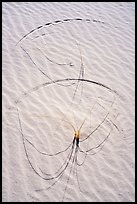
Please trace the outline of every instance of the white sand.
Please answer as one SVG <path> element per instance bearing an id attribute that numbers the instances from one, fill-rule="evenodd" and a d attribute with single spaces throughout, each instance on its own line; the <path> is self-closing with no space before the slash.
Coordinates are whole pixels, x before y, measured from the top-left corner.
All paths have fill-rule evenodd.
<path id="1" fill-rule="evenodd" d="M 3 64 L 2 68 L 3 114 L 3 125 L 2 178 L 2 196 L 3 202 L 26 202 L 67 201 L 99 201 L 122 202 L 135 201 L 135 156 L 134 152 L 135 148 L 135 125 L 134 121 L 135 117 L 135 85 L 135 53 L 134 49 L 135 39 L 135 3 L 78 3 L 74 2 L 68 3 L 13 3 L 3 3 L 2 14 L 3 19 L 2 26 L 2 48 Z M 37 150 L 51 154 L 64 150 L 72 142 L 74 135 L 74 127 L 77 131 L 82 124 L 79 147 L 85 151 L 97 147 L 86 154 L 79 151 L 77 155 L 74 151 L 70 161 L 66 166 L 64 173 L 58 170 L 71 154 L 71 147 L 66 151 L 53 157 L 40 154 Z M 55 80 L 83 78 L 87 80 L 96 81 L 108 87 L 85 81 L 62 81 L 53 84 L 50 79 Z M 59 174 L 59 179 L 45 180 L 40 177 L 49 178 L 46 174 L 50 174 L 54 177 Z M 83 141 L 91 132 L 95 132 L 88 139 Z M 76 156 L 79 163 L 84 162 L 80 167 L 76 162 Z M 30 34 L 23 38 L 31 30 Z M 72 20 L 64 21 L 66 19 L 74 19 Z M 73 20 L 78 18 L 82 20 Z M 111 88 L 111 92 L 107 87 Z"/>

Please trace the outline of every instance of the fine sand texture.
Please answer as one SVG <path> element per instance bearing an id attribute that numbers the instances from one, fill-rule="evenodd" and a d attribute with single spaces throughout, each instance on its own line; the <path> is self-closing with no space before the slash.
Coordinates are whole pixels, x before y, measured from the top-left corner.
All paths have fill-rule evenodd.
<path id="1" fill-rule="evenodd" d="M 44 202 L 75 201 L 92 202 L 135 202 L 135 197 L 135 84 L 135 4 L 131 2 L 101 2 L 59 2 L 46 2 L 20 2 L 4 2 L 2 6 L 2 121 L 2 202 Z"/>

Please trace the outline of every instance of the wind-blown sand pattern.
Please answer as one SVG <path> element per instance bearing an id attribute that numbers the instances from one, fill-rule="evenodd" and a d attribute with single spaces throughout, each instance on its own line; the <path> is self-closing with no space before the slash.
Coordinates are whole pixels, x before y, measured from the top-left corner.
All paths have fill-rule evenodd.
<path id="1" fill-rule="evenodd" d="M 3 202 L 44 202 L 51 201 L 56 202 L 60 201 L 115 202 L 135 202 L 135 196 L 135 156 L 134 152 L 135 146 L 134 120 L 135 116 L 134 93 L 135 93 L 134 80 L 135 71 L 134 66 L 135 57 L 134 46 L 135 41 L 134 8 L 134 3 L 103 3 L 65 2 L 59 3 L 53 2 L 13 3 L 2 3 L 3 29 L 2 47 L 3 55 L 3 79 L 2 83 L 3 97 L 3 125 L 2 190 Z"/>

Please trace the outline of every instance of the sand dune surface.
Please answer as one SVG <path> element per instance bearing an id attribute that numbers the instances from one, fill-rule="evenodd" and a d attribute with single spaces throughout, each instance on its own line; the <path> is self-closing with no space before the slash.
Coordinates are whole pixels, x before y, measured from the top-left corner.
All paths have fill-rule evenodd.
<path id="1" fill-rule="evenodd" d="M 135 15 L 135 4 L 131 2 L 79 2 L 64 2 L 60 3 L 54 2 L 4 2 L 2 6 L 2 101 L 2 124 L 3 128 L 2 143 L 2 202 L 56 202 L 60 201 L 106 202 L 135 202 L 135 196 L 135 122 Z"/>

